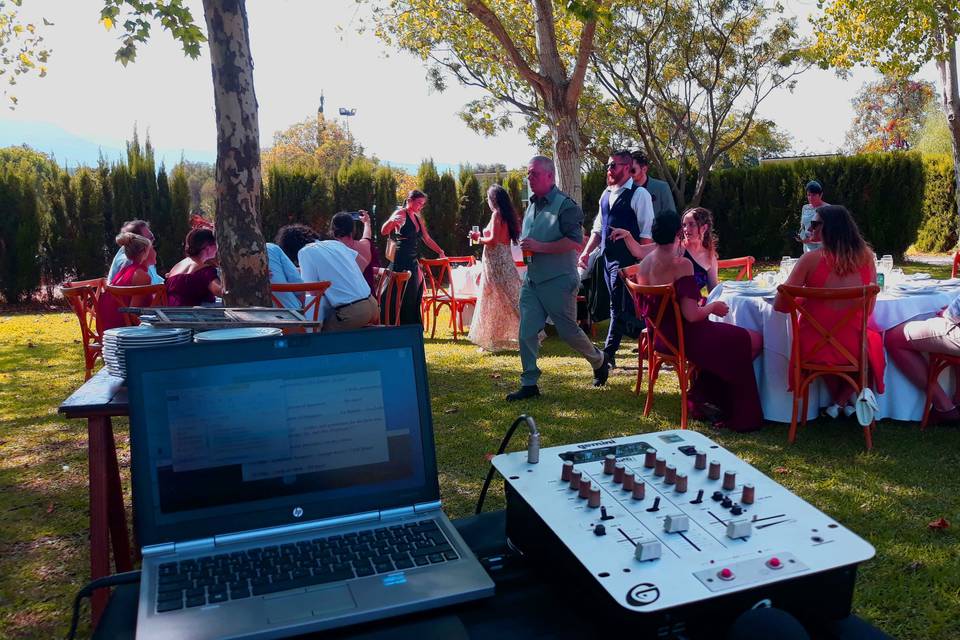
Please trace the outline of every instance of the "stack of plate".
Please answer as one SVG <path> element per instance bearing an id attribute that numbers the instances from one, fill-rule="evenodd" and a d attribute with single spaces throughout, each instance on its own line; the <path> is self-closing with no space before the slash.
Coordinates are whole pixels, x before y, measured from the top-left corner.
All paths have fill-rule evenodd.
<path id="1" fill-rule="evenodd" d="M 926 295 L 940 293 L 939 281 L 933 280 L 915 280 L 901 282 L 891 287 L 886 288 L 887 292 L 896 295 Z"/>
<path id="2" fill-rule="evenodd" d="M 731 295 L 761 297 L 769 297 L 775 295 L 777 291 L 775 286 L 764 284 L 759 281 L 752 280 L 750 281 L 726 281 L 722 283 L 726 292 Z"/>
<path id="3" fill-rule="evenodd" d="M 123 327 L 108 330 L 104 332 L 102 353 L 105 364 L 110 374 L 117 377 L 126 378 L 126 367 L 125 354 L 127 350 L 140 348 L 186 344 L 190 343 L 191 333 L 190 329 L 174 328 L 158 328 L 146 325 Z"/>
<path id="4" fill-rule="evenodd" d="M 278 328 L 262 327 L 240 327 L 224 329 L 214 330 L 197 333 L 193 340 L 198 343 L 223 341 L 244 340 L 272 336 L 277 336 L 282 334 L 282 330 Z"/>

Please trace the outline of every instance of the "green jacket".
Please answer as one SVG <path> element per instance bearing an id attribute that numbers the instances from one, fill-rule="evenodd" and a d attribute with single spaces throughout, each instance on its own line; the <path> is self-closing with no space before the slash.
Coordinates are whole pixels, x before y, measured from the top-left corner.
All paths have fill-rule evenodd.
<path id="1" fill-rule="evenodd" d="M 579 243 L 583 240 L 582 222 L 583 216 L 580 206 L 555 186 L 542 198 L 532 195 L 523 220 L 520 239 L 528 238 L 544 242 L 552 242 L 570 238 Z M 558 277 L 571 274 L 577 276 L 577 250 L 573 250 L 557 254 L 536 253 L 532 256 L 528 265 L 527 278 L 534 283 L 539 283 Z"/>

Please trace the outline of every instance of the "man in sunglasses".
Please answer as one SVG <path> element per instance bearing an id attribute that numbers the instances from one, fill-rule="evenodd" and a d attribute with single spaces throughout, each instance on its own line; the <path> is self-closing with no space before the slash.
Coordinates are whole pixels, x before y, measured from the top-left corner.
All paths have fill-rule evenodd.
<path id="1" fill-rule="evenodd" d="M 819 182 L 812 180 L 806 184 L 806 190 L 807 204 L 803 205 L 801 212 L 801 225 L 798 237 L 799 241 L 803 243 L 804 253 L 815 250 L 821 247 L 821 243 L 814 240 L 812 224 L 815 217 L 815 212 L 818 207 L 828 204 L 822 199 L 823 188 Z"/>
<path id="2" fill-rule="evenodd" d="M 624 333 L 624 311 L 627 305 L 632 303 L 627 297 L 624 284 L 619 275 L 619 269 L 638 262 L 630 252 L 623 240 L 610 241 L 610 229 L 626 229 L 639 244 L 652 243 L 652 226 L 654 214 L 650 193 L 632 180 L 633 158 L 628 150 L 615 151 L 609 158 L 606 175 L 607 187 L 600 199 L 599 214 L 595 217 L 590 238 L 580 255 L 579 264 L 584 268 L 588 262 L 590 254 L 599 244 L 604 261 L 604 271 L 610 298 L 610 321 L 608 333 L 603 350 L 612 367 L 615 363 L 615 357 Z M 601 386 L 606 380 L 594 379 L 594 386 Z"/>
<path id="3" fill-rule="evenodd" d="M 643 151 L 637 150 L 631 153 L 632 161 L 632 174 L 634 182 L 644 188 L 650 193 L 655 217 L 659 216 L 663 213 L 668 212 L 678 213 L 670 186 L 664 181 L 648 177 L 649 161 Z"/>

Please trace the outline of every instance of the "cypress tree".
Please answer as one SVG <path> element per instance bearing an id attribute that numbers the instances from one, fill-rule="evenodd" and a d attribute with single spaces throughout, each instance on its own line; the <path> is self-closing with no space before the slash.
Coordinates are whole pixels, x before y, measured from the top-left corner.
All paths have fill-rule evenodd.
<path id="1" fill-rule="evenodd" d="M 370 211 L 374 237 L 378 235 L 380 226 L 394 211 L 397 207 L 397 193 L 398 183 L 395 173 L 388 167 L 381 167 L 374 173 L 374 202 L 375 210 Z"/>
<path id="2" fill-rule="evenodd" d="M 304 204 L 305 223 L 318 231 L 326 229 L 332 216 L 334 207 L 334 190 L 329 179 L 322 174 L 318 174 L 314 179 Z"/>
<path id="3" fill-rule="evenodd" d="M 190 228 L 189 222 L 191 209 L 191 195 L 188 178 L 182 163 L 176 166 L 172 173 L 172 181 L 170 191 L 170 236 L 162 239 L 161 250 L 168 246 L 171 248 L 165 253 L 165 259 L 170 261 L 168 265 L 172 267 L 183 255 L 183 247 L 186 236 Z"/>
<path id="4" fill-rule="evenodd" d="M 157 191 L 155 210 L 150 220 L 152 232 L 156 238 L 171 239 L 175 238 L 173 227 L 172 212 L 172 202 L 169 181 L 165 168 L 162 163 L 156 177 Z M 158 272 L 164 272 L 172 267 L 183 256 L 176 241 L 172 242 L 160 241 L 157 245 L 157 266 Z"/>
<path id="5" fill-rule="evenodd" d="M 73 218 L 74 228 L 73 232 L 75 250 L 73 265 L 78 279 L 85 279 L 103 276 L 107 271 L 106 257 L 102 231 L 102 197 L 97 176 L 91 169 L 84 167 L 76 172 L 70 182 L 75 210 Z"/>
<path id="6" fill-rule="evenodd" d="M 443 238 L 437 235 L 435 231 L 443 229 L 442 215 L 443 217 L 440 178 L 432 159 L 422 161 L 418 171 L 417 180 L 418 188 L 427 195 L 427 200 L 421 214 L 427 224 L 432 237 L 442 246 Z"/>
<path id="7" fill-rule="evenodd" d="M 437 218 L 430 230 L 432 235 L 441 248 L 454 254 L 461 246 L 459 240 L 456 236 L 458 223 L 458 202 L 456 181 L 451 172 L 446 172 L 440 176 L 440 187 L 436 210 Z"/>
<path id="8" fill-rule="evenodd" d="M 356 158 L 348 164 L 343 164 L 337 174 L 335 191 L 336 195 L 336 207 L 338 211 L 355 211 L 361 209 L 370 210 L 374 201 L 373 163 L 363 158 Z"/>
<path id="9" fill-rule="evenodd" d="M 458 198 L 458 223 L 455 235 L 457 242 L 457 253 L 464 254 L 480 250 L 476 247 L 470 247 L 468 235 L 473 226 L 484 227 L 485 223 L 482 204 L 484 200 L 480 187 L 479 181 L 469 167 L 461 167 Z"/>

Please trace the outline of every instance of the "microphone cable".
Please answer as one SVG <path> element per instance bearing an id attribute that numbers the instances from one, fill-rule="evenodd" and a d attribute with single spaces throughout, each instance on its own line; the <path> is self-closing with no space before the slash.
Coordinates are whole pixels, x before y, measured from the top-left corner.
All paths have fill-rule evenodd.
<path id="1" fill-rule="evenodd" d="M 141 573 L 140 569 L 99 578 L 90 582 L 82 588 L 76 595 L 74 599 L 70 628 L 66 637 L 67 640 L 74 640 L 79 622 L 80 607 L 83 599 L 91 597 L 94 591 L 100 588 L 105 588 L 128 584 L 135 583 L 140 581 Z"/>

